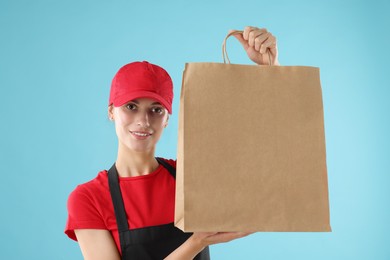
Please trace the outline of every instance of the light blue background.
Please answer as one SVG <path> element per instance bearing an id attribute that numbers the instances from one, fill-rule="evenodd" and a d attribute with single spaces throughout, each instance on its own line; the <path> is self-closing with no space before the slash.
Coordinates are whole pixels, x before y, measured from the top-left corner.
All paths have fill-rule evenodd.
<path id="1" fill-rule="evenodd" d="M 281 63 L 285 65 L 307 65 L 320 67 L 323 91 L 332 233 L 259 233 L 231 243 L 212 246 L 212 259 L 390 259 L 390 179 L 389 175 L 390 119 L 389 49 L 390 1 L 203 1 L 114 1 L 80 0 L 54 1 L 0 0 L 0 113 L 1 123 L 0 148 L 1 171 L 0 192 L 0 259 L 82 259 L 78 244 L 66 237 L 63 232 L 67 214 L 66 203 L 68 195 L 78 184 L 95 177 L 98 171 L 109 167 L 116 158 L 116 137 L 112 123 L 107 118 L 107 104 L 110 82 L 118 68 L 128 62 L 136 60 L 147 60 L 165 67 L 174 79 L 175 89 L 174 114 L 158 146 L 157 155 L 176 159 L 177 114 L 182 72 L 185 62 L 207 61 L 221 62 L 221 42 L 229 29 L 242 29 L 246 25 L 265 27 L 277 36 Z M 230 39 L 228 49 L 232 62 L 247 64 L 251 63 L 235 39 Z"/>

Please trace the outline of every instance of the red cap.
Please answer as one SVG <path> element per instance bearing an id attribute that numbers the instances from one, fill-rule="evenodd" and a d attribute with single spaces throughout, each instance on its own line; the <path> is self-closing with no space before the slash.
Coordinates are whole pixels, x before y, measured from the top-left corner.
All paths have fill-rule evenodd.
<path id="1" fill-rule="evenodd" d="M 168 110 L 169 114 L 172 114 L 173 84 L 169 75 L 163 68 L 145 61 L 141 62 L 136 62 L 130 63 L 121 67 L 114 77 L 112 81 L 109 101 L 109 105 L 113 104 L 116 107 L 122 106 L 129 101 L 137 98 L 146 97 L 154 99 L 159 102 Z"/>

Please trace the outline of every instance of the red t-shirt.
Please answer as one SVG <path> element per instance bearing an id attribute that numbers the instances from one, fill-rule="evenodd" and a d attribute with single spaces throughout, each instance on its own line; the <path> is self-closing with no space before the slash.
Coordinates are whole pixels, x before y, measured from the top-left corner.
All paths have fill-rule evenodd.
<path id="1" fill-rule="evenodd" d="M 131 229 L 167 224 L 174 221 L 175 181 L 169 171 L 161 165 L 154 172 L 146 175 L 134 177 L 119 177 L 119 183 L 128 220 L 128 224 Z M 79 185 L 70 195 L 68 199 L 68 217 L 66 225 L 65 232 L 71 239 L 77 240 L 74 231 L 76 229 L 104 229 L 110 231 L 120 253 L 120 244 L 115 215 L 111 197 L 109 190 L 107 170 L 100 171 L 96 178 L 86 183 Z M 164 159 L 171 165 L 176 168 L 176 161 Z"/>

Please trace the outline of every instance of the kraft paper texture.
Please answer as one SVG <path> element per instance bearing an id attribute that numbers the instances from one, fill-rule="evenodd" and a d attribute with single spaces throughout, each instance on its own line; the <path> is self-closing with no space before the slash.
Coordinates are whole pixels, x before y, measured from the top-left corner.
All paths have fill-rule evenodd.
<path id="1" fill-rule="evenodd" d="M 294 66 L 267 66 L 212 63 L 186 63 L 184 71 L 180 101 L 176 188 L 175 226 L 186 232 L 271 231 L 330 231 L 328 192 L 323 109 L 319 69 L 314 67 Z"/>

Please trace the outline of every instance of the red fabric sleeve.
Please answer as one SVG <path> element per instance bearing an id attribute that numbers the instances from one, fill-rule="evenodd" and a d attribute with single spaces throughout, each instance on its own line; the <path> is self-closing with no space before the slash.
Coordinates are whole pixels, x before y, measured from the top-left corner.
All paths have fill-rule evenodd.
<path id="1" fill-rule="evenodd" d="M 66 225 L 65 232 L 70 238 L 77 241 L 74 231 L 76 229 L 107 229 L 105 224 L 91 197 L 86 190 L 82 189 L 79 185 L 70 195 L 68 199 L 67 205 L 68 211 L 68 217 Z"/>

